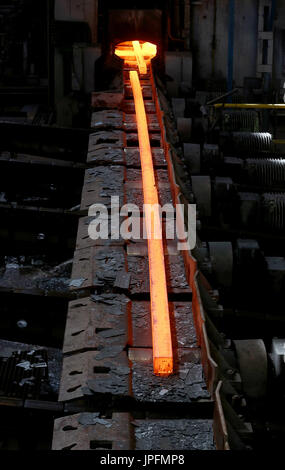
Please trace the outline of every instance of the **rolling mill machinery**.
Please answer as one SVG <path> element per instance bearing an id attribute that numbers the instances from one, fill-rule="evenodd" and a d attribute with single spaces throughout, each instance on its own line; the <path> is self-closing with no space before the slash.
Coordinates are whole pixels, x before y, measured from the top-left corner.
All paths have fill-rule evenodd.
<path id="1" fill-rule="evenodd" d="M 284 84 L 285 8 L 279 0 L 181 0 L 155 1 L 44 0 L 44 14 L 33 0 L 0 1 L 1 42 L 0 71 L 1 148 L 0 205 L 4 222 L 0 232 L 0 294 L 3 298 L 1 310 L 0 404 L 4 417 L 0 430 L 0 444 L 4 448 L 40 447 L 58 450 L 260 450 L 281 448 L 285 433 L 285 124 Z M 165 218 L 159 225 L 162 235 L 158 241 L 154 236 L 155 216 L 144 213 L 144 204 L 172 204 L 174 221 L 182 216 L 186 230 L 195 217 L 195 243 L 180 250 L 177 243 L 186 240 L 177 234 L 172 241 L 165 236 Z M 108 226 L 105 239 L 90 236 L 92 226 L 98 226 L 97 207 L 105 208 L 103 219 L 109 223 L 115 213 L 125 223 L 132 209 L 121 212 L 125 204 L 135 205 L 139 227 L 151 219 L 147 240 L 115 233 L 116 225 Z M 17 422 L 17 412 L 29 420 L 31 439 L 20 437 L 23 427 L 14 431 L 9 412 Z M 46 431 L 37 437 L 39 422 Z"/>

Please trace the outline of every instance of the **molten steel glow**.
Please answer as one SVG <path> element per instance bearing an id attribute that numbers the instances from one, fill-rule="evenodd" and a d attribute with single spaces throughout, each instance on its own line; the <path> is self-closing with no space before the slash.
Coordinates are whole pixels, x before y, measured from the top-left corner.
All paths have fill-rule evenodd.
<path id="1" fill-rule="evenodd" d="M 173 357 L 171 335 L 165 268 L 163 245 L 162 240 L 157 238 L 157 224 L 161 224 L 158 212 L 158 195 L 155 181 L 151 149 L 145 109 L 142 92 L 137 71 L 130 71 L 130 79 L 134 97 L 139 143 L 142 172 L 142 178 L 144 199 L 144 203 L 149 208 L 155 204 L 157 209 L 156 211 L 146 210 L 146 223 L 148 239 L 149 274 L 150 280 L 151 311 L 152 329 L 153 355 L 154 373 L 158 375 L 168 375 L 173 373 Z"/>
<path id="2" fill-rule="evenodd" d="M 142 51 L 139 41 L 133 41 L 132 43 L 136 58 L 140 74 L 147 74 L 147 67 Z"/>
<path id="3" fill-rule="evenodd" d="M 138 41 L 127 41 L 117 45 L 115 51 L 115 55 L 116 55 L 124 60 L 126 65 L 128 65 L 134 68 L 138 67 L 142 60 L 145 64 L 145 68 L 149 64 L 152 59 L 156 56 L 157 52 L 157 48 L 154 44 L 147 42 L 142 43 Z M 141 59 L 137 60 L 138 53 L 140 58 Z M 139 69 L 141 74 L 147 71 L 143 72 Z"/>

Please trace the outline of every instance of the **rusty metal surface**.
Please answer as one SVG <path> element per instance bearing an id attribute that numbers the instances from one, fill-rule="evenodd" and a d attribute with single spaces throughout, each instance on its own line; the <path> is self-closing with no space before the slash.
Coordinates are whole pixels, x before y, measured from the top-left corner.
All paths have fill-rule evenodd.
<path id="1" fill-rule="evenodd" d="M 132 169 L 117 165 L 111 165 L 109 166 L 98 166 L 86 170 L 85 174 L 84 183 L 81 200 L 81 211 L 87 211 L 92 204 L 103 204 L 109 208 L 111 205 L 111 197 L 115 196 L 120 198 L 120 206 L 126 203 L 135 204 L 143 211 L 143 195 L 141 177 L 141 170 L 137 169 Z M 156 171 L 159 193 L 159 197 L 161 205 L 167 204 L 172 202 L 168 179 L 168 175 L 166 170 L 160 169 Z"/>
<path id="2" fill-rule="evenodd" d="M 191 302 L 169 302 L 169 308 L 171 317 L 172 337 L 176 347 L 181 347 L 188 348 L 197 346 L 196 341 L 196 335 L 192 317 Z M 132 302 L 131 305 L 132 331 L 132 340 L 131 344 L 140 348 L 152 348 L 150 316 L 150 305 L 149 301 L 142 301 L 140 302 Z"/>
<path id="3" fill-rule="evenodd" d="M 122 104 L 121 108 L 125 113 L 130 114 L 135 114 L 135 109 L 134 102 L 132 101 L 126 101 Z M 156 112 L 155 105 L 153 101 L 145 101 L 145 106 L 147 115 L 148 114 L 155 114 Z"/>
<path id="4" fill-rule="evenodd" d="M 132 147 L 136 146 L 136 148 L 139 144 L 137 131 L 133 132 L 130 132 L 125 134 L 126 142 L 127 147 Z M 149 132 L 149 136 L 151 145 L 154 147 L 161 147 L 161 136 L 159 133 L 155 132 Z"/>
<path id="5" fill-rule="evenodd" d="M 53 450 L 128 450 L 208 450 L 214 450 L 212 426 L 212 421 L 204 419 L 177 419 L 169 420 L 165 419 L 161 420 L 157 419 L 145 420 L 139 419 L 133 420 L 129 413 L 113 413 L 112 418 L 100 417 L 99 413 L 83 413 L 69 416 L 55 420 L 53 444 L 52 446 Z"/>
<path id="6" fill-rule="evenodd" d="M 149 293 L 149 282 L 148 261 L 145 256 L 127 256 L 126 252 L 123 247 L 119 246 L 102 247 L 98 246 L 93 246 L 95 247 L 82 249 L 75 252 L 72 273 L 72 278 L 70 283 L 71 289 L 86 288 L 100 288 L 106 290 L 113 289 L 117 274 L 121 272 L 126 272 L 130 273 L 130 284 L 128 290 L 130 294 L 134 294 Z M 176 255 L 165 255 L 167 283 L 169 292 L 186 294 L 191 292 L 186 279 L 182 255 L 179 253 Z"/>
<path id="7" fill-rule="evenodd" d="M 44 257 L 37 257 L 37 263 L 34 263 L 34 259 L 32 256 L 16 257 L 6 256 L 0 265 L 0 288 L 2 292 L 26 293 L 34 295 L 69 296 L 69 280 L 71 268 L 71 261 L 64 262 L 57 266 L 47 263 Z"/>
<path id="8" fill-rule="evenodd" d="M 124 117 L 124 130 L 128 132 L 137 132 L 137 124 L 136 120 L 135 115 L 131 114 L 125 114 Z M 160 132 L 160 128 L 159 123 L 155 114 L 148 114 L 147 117 L 148 128 L 150 133 L 158 133 Z"/>
<path id="9" fill-rule="evenodd" d="M 34 350 L 31 347 L 30 351 L 15 351 L 8 357 L 0 357 L 0 396 L 24 398 L 39 399 L 41 395 L 43 385 L 48 383 L 48 358 L 47 351 L 45 348 Z"/>
<path id="10" fill-rule="evenodd" d="M 92 147 L 92 150 L 88 150 L 87 159 L 87 164 L 94 164 L 98 165 L 105 164 L 121 164 L 121 165 L 125 164 L 125 158 L 124 149 L 120 148 L 112 147 L 107 144 L 100 144 Z"/>
<path id="11" fill-rule="evenodd" d="M 64 362 L 60 392 L 60 401 L 89 400 L 96 404 L 99 400 L 110 404 L 110 400 L 134 400 L 138 403 L 184 404 L 209 402 L 214 390 L 215 378 L 215 364 L 211 359 L 205 326 L 205 321 L 199 291 L 196 262 L 190 253 L 184 254 L 167 249 L 165 257 L 169 293 L 188 295 L 193 288 L 193 305 L 189 302 L 169 302 L 172 319 L 172 333 L 176 351 L 174 375 L 167 378 L 153 376 L 149 301 L 131 301 L 125 296 L 142 295 L 147 299 L 149 294 L 148 263 L 144 243 L 133 243 L 123 246 L 96 246 L 96 242 L 87 238 L 90 218 L 84 217 L 80 221 L 70 287 L 78 296 L 81 288 L 96 293 L 96 295 L 70 303 L 64 345 Z M 109 129 L 91 134 L 87 161 L 90 165 L 100 165 L 87 171 L 88 177 L 85 181 L 82 199 L 85 211 L 93 202 L 110 203 L 111 195 L 121 195 L 122 201 L 143 205 L 139 153 L 134 116 L 134 102 L 130 99 L 121 102 L 117 93 L 117 109 L 112 111 L 102 111 L 92 114 L 92 126 L 96 129 Z M 210 421 L 198 420 L 175 420 L 158 422 L 155 432 L 151 421 L 134 424 L 136 443 L 132 445 L 139 449 L 180 447 L 181 442 L 188 448 L 214 448 Z M 145 100 L 150 130 L 155 141 L 163 147 L 152 147 L 155 167 L 166 168 L 167 161 L 168 170 L 157 171 L 161 203 L 179 203 L 180 190 L 177 181 L 160 105 L 154 84 L 150 81 L 152 88 L 151 93 L 146 79 L 144 84 L 145 98 L 152 96 L 152 101 Z M 97 416 L 85 414 L 85 426 L 93 426 L 92 430 L 79 430 L 77 424 L 62 424 L 59 419 L 55 434 L 58 438 L 57 448 L 90 448 L 89 432 L 98 427 Z M 92 97 L 99 107 L 112 107 L 108 95 Z M 77 427 L 68 431 L 62 431 L 63 426 Z M 105 449 L 114 445 L 106 438 Z M 93 438 L 95 448 L 100 438 Z M 129 95 L 128 83 L 124 92 Z M 123 291 L 125 295 L 118 295 Z"/>
<path id="12" fill-rule="evenodd" d="M 139 149 L 136 147 L 133 148 L 131 147 L 123 149 L 119 148 L 109 147 L 108 144 L 101 144 L 94 147 L 93 150 L 88 152 L 87 159 L 87 163 L 91 165 L 116 165 L 123 165 L 140 168 L 140 160 Z M 152 150 L 153 157 L 154 167 L 162 167 L 166 168 L 167 166 L 163 149 L 154 147 Z"/>
<path id="13" fill-rule="evenodd" d="M 213 439 L 212 420 L 200 419 L 184 419 L 166 420 L 152 419 L 150 420 L 136 420 L 132 423 L 135 428 L 135 434 L 136 450 L 192 450 L 215 450 Z"/>
<path id="14" fill-rule="evenodd" d="M 25 368 L 19 368 L 15 367 L 14 370 L 10 369 L 10 379 L 8 374 L 2 374 L 2 386 L 8 378 L 14 388 L 14 392 L 9 394 L 10 397 L 15 396 L 15 391 L 18 385 L 16 384 L 21 382 L 20 377 L 23 371 L 30 375 L 35 376 L 36 381 L 38 382 L 42 375 L 37 368 L 31 367 L 31 363 L 36 361 L 30 359 L 31 356 L 35 356 L 39 352 L 40 357 L 41 351 L 45 351 L 47 362 L 47 383 L 41 385 L 42 391 L 48 391 L 57 396 L 59 388 L 60 377 L 62 364 L 62 354 L 61 350 L 53 348 L 44 348 L 41 346 L 9 341 L 5 340 L 0 340 L 0 360 L 8 360 L 13 358 L 16 359 L 18 355 L 22 355 L 26 354 L 25 364 Z M 21 386 L 22 390 L 21 396 L 27 395 L 29 391 L 25 385 L 24 381 Z M 15 373 L 15 380 L 13 385 L 12 377 Z M 33 379 L 31 384 L 33 389 L 36 383 L 33 384 Z"/>
<path id="15" fill-rule="evenodd" d="M 128 344 L 128 309 L 131 302 L 126 296 L 118 294 L 103 294 L 84 298 L 70 302 L 68 310 L 63 349 L 63 354 L 90 349 L 99 349 L 103 347 L 107 344 L 111 345 L 115 344 L 124 347 Z"/>
<path id="16" fill-rule="evenodd" d="M 74 415 L 68 416 L 61 418 L 55 420 L 52 448 L 54 450 L 104 450 L 108 449 L 117 450 L 131 450 L 131 435 L 130 422 L 131 418 L 128 413 L 113 413 L 112 418 L 101 418 L 99 413 L 81 413 Z"/>
<path id="17" fill-rule="evenodd" d="M 151 85 L 149 85 L 143 84 L 141 88 L 142 88 L 142 92 L 144 99 L 152 99 L 152 89 Z M 125 98 L 129 98 L 133 97 L 132 88 L 130 84 L 125 84 L 125 88 L 124 86 L 125 92 Z"/>
<path id="18" fill-rule="evenodd" d="M 89 237 L 88 228 L 90 224 L 97 217 L 90 217 L 86 216 L 79 219 L 78 229 L 76 243 L 76 250 L 77 250 L 94 246 L 119 245 L 124 245 L 125 241 L 120 235 L 118 239 L 111 238 L 111 220 L 109 217 L 108 222 L 109 232 L 109 236 L 107 240 L 99 238 L 95 240 Z M 120 217 L 120 222 L 123 222 L 123 217 Z"/>
<path id="19" fill-rule="evenodd" d="M 77 287 L 84 288 L 90 288 L 94 287 L 108 289 L 113 287 L 118 272 L 125 269 L 125 250 L 121 247 L 113 247 L 109 248 L 95 247 L 75 251 L 74 257 L 72 275 L 72 280 L 82 280 L 81 284 Z M 71 282 L 71 288 L 75 288 L 74 287 Z"/>
<path id="20" fill-rule="evenodd" d="M 128 257 L 129 256 L 148 256 L 148 251 L 147 240 L 139 240 L 131 239 L 131 243 L 128 243 L 126 247 Z M 176 256 L 180 253 L 177 248 L 177 239 L 173 240 L 169 240 L 164 247 L 166 255 L 172 256 Z M 162 234 L 166 233 L 165 232 L 166 224 L 162 220 Z M 142 227 L 141 230 L 143 230 L 145 226 L 144 218 L 140 218 L 141 223 Z"/>
<path id="21" fill-rule="evenodd" d="M 141 170 L 139 169 L 127 169 L 127 181 L 133 182 L 134 181 L 141 183 Z M 166 170 L 162 169 L 157 169 L 155 174 L 157 182 L 167 182 L 169 186 L 168 175 L 168 174 Z"/>
<path id="22" fill-rule="evenodd" d="M 111 129 L 115 129 L 119 130 L 123 128 L 123 113 L 117 110 L 103 110 L 101 111 L 93 112 L 91 118 L 91 128 L 94 128 L 96 130 L 111 128 Z"/>
<path id="23" fill-rule="evenodd" d="M 125 134 L 123 131 L 117 130 L 110 130 L 108 131 L 99 131 L 89 135 L 89 137 L 88 152 L 92 151 L 97 148 L 98 145 L 107 145 L 108 147 L 123 148 L 124 148 L 126 144 L 125 139 Z"/>
<path id="24" fill-rule="evenodd" d="M 177 351 L 177 355 L 175 363 L 175 373 L 168 377 L 158 377 L 152 374 L 152 360 L 138 361 L 132 360 L 132 390 L 133 396 L 138 402 L 159 403 L 189 403 L 201 400 L 209 400 L 210 396 L 203 377 L 203 371 L 200 356 L 200 352 L 198 348 L 179 349 Z"/>
<path id="25" fill-rule="evenodd" d="M 79 219 L 78 229 L 76 243 L 76 250 L 78 250 L 95 246 L 126 246 L 127 252 L 129 254 L 140 255 L 144 254 L 147 257 L 147 242 L 144 238 L 137 239 L 135 231 L 132 235 L 130 231 L 127 241 L 122 235 L 121 230 L 119 235 L 115 232 L 112 236 L 112 221 L 110 215 L 108 218 L 108 235 L 107 239 L 101 238 L 96 239 L 90 237 L 89 233 L 90 231 L 89 227 L 96 218 L 96 216 L 86 216 Z M 177 245 L 176 241 L 169 241 L 167 246 L 168 254 L 177 254 Z M 141 215 L 143 214 L 138 214 L 138 222 L 140 229 L 140 234 L 143 235 L 146 231 L 144 218 Z M 118 219 L 120 224 L 126 220 L 126 216 L 119 216 Z M 166 232 L 166 226 L 163 220 L 162 223 L 162 233 Z M 144 247 L 142 252 L 140 247 L 141 243 Z"/>
<path id="26" fill-rule="evenodd" d="M 135 114 L 126 114 L 120 111 L 116 110 L 105 110 L 92 113 L 91 122 L 91 128 L 95 130 L 103 131 L 112 130 L 123 130 L 126 132 L 137 132 L 137 124 Z M 160 133 L 160 128 L 159 123 L 155 114 L 151 114 L 147 116 L 148 127 L 150 132 L 155 132 Z"/>
<path id="27" fill-rule="evenodd" d="M 122 103 L 124 98 L 124 92 L 122 91 L 110 92 L 106 91 L 104 92 L 93 92 L 91 98 L 91 106 L 95 108 L 104 108 L 115 109 L 119 107 Z"/>
<path id="28" fill-rule="evenodd" d="M 120 198 L 120 202 L 123 203 L 124 197 L 124 185 L 125 171 L 123 166 L 117 166 L 98 166 L 86 170 L 85 174 L 84 183 L 81 200 L 81 210 L 87 210 L 93 204 L 103 204 L 110 208 L 111 202 L 111 196 L 117 196 Z"/>
<path id="29" fill-rule="evenodd" d="M 200 401 L 211 400 L 204 380 L 199 349 L 195 348 L 178 349 L 174 374 L 168 377 L 161 378 L 153 374 L 151 357 L 147 360 L 137 361 L 134 355 L 131 362 L 121 344 L 107 345 L 98 351 L 89 351 L 64 358 L 59 397 L 59 401 L 67 401 L 79 399 L 86 397 L 108 401 L 112 395 L 115 399 L 132 398 L 139 402 L 148 403 L 191 403 Z"/>
<path id="30" fill-rule="evenodd" d="M 99 351 L 89 351 L 63 358 L 63 365 L 59 396 L 59 401 L 67 401 L 81 398 L 85 396 L 99 395 L 108 400 L 108 395 L 121 396 L 130 396 L 130 389 L 129 376 L 130 372 L 129 361 L 122 345 L 114 344 L 105 347 Z"/>
<path id="31" fill-rule="evenodd" d="M 169 255 L 165 253 L 166 274 L 168 291 L 170 293 L 190 293 L 189 287 L 186 281 L 182 257 L 180 254 L 174 255 Z M 131 293 L 136 293 L 149 292 L 149 282 L 148 261 L 145 257 L 137 256 L 127 256 L 128 270 L 131 274 Z"/>
<path id="32" fill-rule="evenodd" d="M 144 202 L 140 172 L 140 170 L 132 169 L 133 170 L 128 169 L 127 172 L 127 177 L 125 185 L 125 198 L 126 202 L 132 204 L 136 204 L 142 212 Z M 156 171 L 159 201 L 162 206 L 165 204 L 172 204 L 172 200 L 171 193 L 169 186 L 167 170 L 160 169 Z"/>

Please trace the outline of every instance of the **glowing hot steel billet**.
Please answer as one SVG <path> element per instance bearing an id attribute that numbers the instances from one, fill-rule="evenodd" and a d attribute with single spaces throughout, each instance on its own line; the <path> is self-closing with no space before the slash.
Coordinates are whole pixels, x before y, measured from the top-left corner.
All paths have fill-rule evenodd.
<path id="1" fill-rule="evenodd" d="M 142 50 L 139 41 L 132 41 L 133 48 L 135 53 L 136 59 L 138 66 L 140 74 L 147 74 L 147 67 Z"/>
<path id="2" fill-rule="evenodd" d="M 157 237 L 157 225 L 161 224 L 158 209 L 158 195 L 155 181 L 151 149 L 150 143 L 145 109 L 141 87 L 137 71 L 130 71 L 130 79 L 134 98 L 139 142 L 144 200 L 145 207 L 150 209 L 146 211 L 146 221 L 148 244 L 149 272 L 150 284 L 151 310 L 153 353 L 153 359 L 154 373 L 157 375 L 168 375 L 173 373 L 173 356 L 170 323 L 164 256 L 163 245 L 162 240 Z M 151 207 L 157 209 L 152 212 Z"/>

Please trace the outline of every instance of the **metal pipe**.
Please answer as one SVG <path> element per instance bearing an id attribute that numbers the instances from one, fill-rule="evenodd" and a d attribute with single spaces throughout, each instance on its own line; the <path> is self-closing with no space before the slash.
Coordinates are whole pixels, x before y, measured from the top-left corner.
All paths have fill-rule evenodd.
<path id="1" fill-rule="evenodd" d="M 235 11 L 235 0 L 229 0 L 229 21 L 228 42 L 228 74 L 227 85 L 228 91 L 232 90 L 233 86 L 233 75 L 234 53 L 234 33 Z M 229 96 L 228 101 L 231 102 L 231 98 Z"/>
<path id="2" fill-rule="evenodd" d="M 267 104 L 261 103 L 257 104 L 251 103 L 218 103 L 214 104 L 215 109 L 216 108 L 231 108 L 252 109 L 273 109 L 277 110 L 281 109 L 285 109 L 285 103 L 283 104 Z"/>
<path id="3" fill-rule="evenodd" d="M 213 9 L 214 9 L 213 22 L 213 27 L 212 46 L 212 77 L 216 76 L 215 75 L 215 61 L 216 43 L 216 35 L 217 11 L 217 7 L 216 0 L 214 0 Z"/>
<path id="4" fill-rule="evenodd" d="M 220 100 L 229 96 L 237 92 L 238 90 L 238 88 L 236 88 L 228 92 L 213 99 L 206 103 L 206 105 L 210 105 L 215 103 Z"/>

